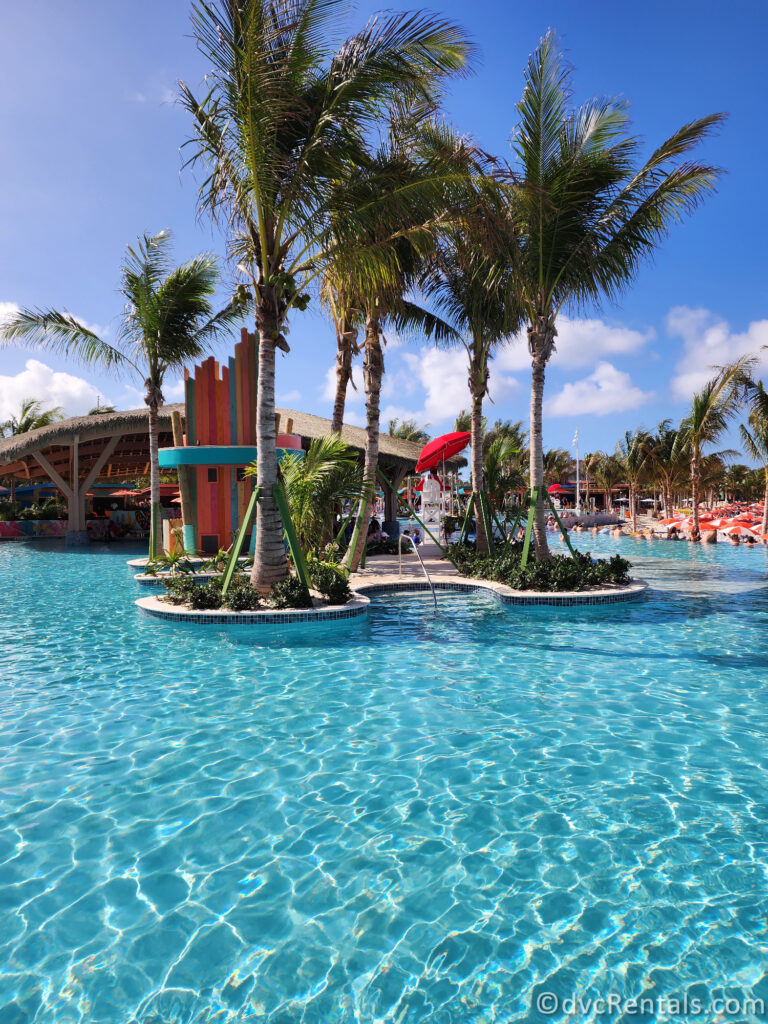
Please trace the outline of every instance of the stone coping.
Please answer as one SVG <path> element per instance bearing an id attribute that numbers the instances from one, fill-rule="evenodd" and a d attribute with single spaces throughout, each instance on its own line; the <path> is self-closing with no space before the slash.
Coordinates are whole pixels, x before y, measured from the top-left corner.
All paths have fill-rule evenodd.
<path id="1" fill-rule="evenodd" d="M 436 591 L 468 592 L 478 590 L 491 592 L 504 604 L 519 606 L 557 606 L 600 605 L 638 600 L 648 589 L 648 584 L 643 581 L 636 580 L 625 586 L 612 586 L 573 592 L 541 592 L 516 590 L 500 583 L 456 576 L 449 580 L 434 580 L 433 584 Z M 370 583 L 357 582 L 353 589 L 355 594 L 371 595 L 389 592 L 429 592 L 430 588 L 426 581 L 402 580 L 387 582 L 377 580 Z"/>
<path id="2" fill-rule="evenodd" d="M 150 562 L 148 557 L 141 557 L 129 560 L 125 563 L 130 567 L 134 569 L 141 569 Z M 203 564 L 210 561 L 213 555 L 204 556 L 196 555 L 185 556 L 186 560 L 193 564 Z M 246 561 L 248 555 L 241 555 L 237 561 Z"/>
<path id="3" fill-rule="evenodd" d="M 190 622 L 207 625 L 256 625 L 261 626 L 292 623 L 325 622 L 359 617 L 367 613 L 370 602 L 368 597 L 356 594 L 353 599 L 345 605 L 333 606 L 319 604 L 311 609 L 273 609 L 236 612 L 224 609 L 194 610 L 171 605 L 155 597 L 138 598 L 134 603 L 144 613 L 150 616 L 172 622 Z"/>

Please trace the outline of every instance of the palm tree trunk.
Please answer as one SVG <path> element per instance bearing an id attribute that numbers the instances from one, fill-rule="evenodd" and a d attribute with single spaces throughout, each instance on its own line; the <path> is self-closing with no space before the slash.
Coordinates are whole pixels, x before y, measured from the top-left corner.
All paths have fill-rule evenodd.
<path id="1" fill-rule="evenodd" d="M 699 497 L 699 462 L 698 451 L 695 445 L 691 459 L 691 467 L 692 509 L 692 523 L 691 538 L 695 540 L 699 539 L 699 515 L 698 511 Z"/>
<path id="2" fill-rule="evenodd" d="M 277 481 L 277 462 L 275 408 L 275 339 L 278 334 L 277 320 L 270 318 L 259 318 L 257 309 L 257 324 L 259 328 L 259 341 L 256 424 L 257 456 L 257 484 L 261 489 L 260 499 L 257 504 L 254 563 L 250 578 L 253 585 L 262 593 L 268 593 L 273 584 L 286 578 L 289 574 L 283 538 L 283 526 L 278 507 L 273 494 L 273 488 Z"/>
<path id="3" fill-rule="evenodd" d="M 337 330 L 336 381 L 336 389 L 333 410 L 331 430 L 335 433 L 342 433 L 347 388 L 351 379 L 353 350 L 356 346 L 357 330 L 346 330 L 346 323 L 342 320 L 339 324 Z"/>
<path id="4" fill-rule="evenodd" d="M 470 444 L 472 485 L 475 498 L 474 504 L 476 527 L 476 551 L 488 554 L 490 550 L 490 539 L 486 536 L 484 515 L 480 496 L 483 489 L 483 442 L 482 419 L 482 395 L 475 392 L 472 396 L 471 419 L 471 440 Z"/>
<path id="5" fill-rule="evenodd" d="M 766 466 L 765 472 L 764 508 L 762 521 L 761 534 L 765 535 L 768 531 L 768 466 Z"/>
<path id="6" fill-rule="evenodd" d="M 533 352 L 530 415 L 529 475 L 531 488 L 538 488 L 538 499 L 535 510 L 533 528 L 536 558 L 541 561 L 548 560 L 550 556 L 546 532 L 545 507 L 542 493 L 544 485 L 542 411 L 547 355 L 541 350 L 543 346 L 533 341 L 539 338 L 529 332 L 530 343 Z"/>
<path id="7" fill-rule="evenodd" d="M 629 492 L 629 496 L 631 508 L 631 516 L 632 532 L 637 532 L 637 500 L 636 491 L 634 485 L 630 485 Z"/>
<path id="8" fill-rule="evenodd" d="M 355 528 L 356 544 L 348 550 L 346 564 L 351 573 L 358 569 L 367 540 L 368 528 L 371 517 L 373 494 L 375 489 L 379 450 L 380 393 L 384 370 L 383 355 L 381 344 L 381 327 L 378 318 L 371 318 L 366 321 L 364 351 L 363 372 L 366 400 L 366 443 L 364 457 L 364 482 L 365 492 L 360 502 L 358 513 L 358 523 Z"/>
<path id="9" fill-rule="evenodd" d="M 146 400 L 148 407 L 150 482 L 150 521 L 149 558 L 153 559 L 159 556 L 162 550 L 160 490 L 158 444 L 159 428 L 157 388 L 148 388 Z"/>

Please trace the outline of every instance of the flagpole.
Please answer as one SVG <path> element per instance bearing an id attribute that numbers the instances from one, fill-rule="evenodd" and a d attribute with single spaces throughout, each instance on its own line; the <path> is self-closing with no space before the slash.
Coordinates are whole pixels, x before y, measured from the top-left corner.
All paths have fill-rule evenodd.
<path id="1" fill-rule="evenodd" d="M 576 489 L 575 510 L 576 516 L 580 515 L 580 477 L 579 454 L 579 443 L 578 428 L 574 435 L 573 444 L 576 454 Z"/>

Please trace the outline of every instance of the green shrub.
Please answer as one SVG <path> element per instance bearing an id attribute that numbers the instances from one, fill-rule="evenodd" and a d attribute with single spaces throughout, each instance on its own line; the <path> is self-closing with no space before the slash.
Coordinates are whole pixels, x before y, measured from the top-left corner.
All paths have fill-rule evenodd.
<path id="1" fill-rule="evenodd" d="M 587 588 L 616 584 L 622 585 L 629 582 L 630 562 L 616 554 L 608 560 L 596 560 L 588 553 L 576 552 L 574 558 L 569 554 L 555 554 L 546 562 L 537 562 L 532 551 L 525 569 L 521 567 L 522 543 L 509 544 L 506 550 L 499 548 L 490 556 L 479 554 L 469 545 L 452 544 L 448 550 L 449 557 L 463 575 L 472 578 L 486 579 L 502 583 L 516 590 L 534 590 L 545 592 L 579 591 Z"/>
<path id="2" fill-rule="evenodd" d="M 331 604 L 338 605 L 347 603 L 352 596 L 347 576 L 343 571 L 326 562 L 313 560 L 309 564 L 309 573 L 311 582 L 314 588 L 326 597 Z"/>
<path id="3" fill-rule="evenodd" d="M 235 574 L 231 581 L 225 597 L 223 606 L 233 611 L 240 611 L 257 610 L 261 605 L 261 596 L 259 592 L 249 581 L 245 576 Z"/>
<path id="4" fill-rule="evenodd" d="M 297 577 L 289 576 L 288 578 L 278 583 L 273 584 L 267 602 L 273 609 L 296 609 L 312 607 L 312 599 L 305 587 Z"/>
<path id="5" fill-rule="evenodd" d="M 199 589 L 193 578 L 186 576 L 164 579 L 163 583 L 166 592 L 165 597 L 165 601 L 170 604 L 179 605 L 190 604 L 193 596 L 193 592 Z M 150 567 L 148 564 L 145 568 L 145 572 L 149 571 Z"/>

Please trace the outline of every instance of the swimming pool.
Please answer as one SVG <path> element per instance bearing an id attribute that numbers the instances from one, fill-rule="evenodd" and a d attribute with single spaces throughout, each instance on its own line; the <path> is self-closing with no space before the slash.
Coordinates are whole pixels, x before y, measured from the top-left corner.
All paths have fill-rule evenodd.
<path id="1" fill-rule="evenodd" d="M 768 597 L 765 548 L 754 551 L 583 535 L 580 547 L 628 554 L 655 590 L 642 602 L 601 608 L 505 609 L 488 596 L 440 594 L 437 619 L 427 594 L 375 600 L 368 620 L 259 630 L 179 628 L 139 616 L 125 547 L 66 553 L 50 543 L 0 545 L 2 688 L 0 707 L 2 826 L 0 833 L 0 1020 L 5 1024 L 222 1022 L 447 1024 L 603 1018 L 594 1006 L 567 1016 L 560 1000 L 575 997 L 749 998 L 768 1000 L 768 796 Z M 766 1020 L 754 1007 L 724 1020 Z M 661 1020 L 639 1013 L 614 1020 Z"/>

